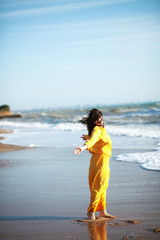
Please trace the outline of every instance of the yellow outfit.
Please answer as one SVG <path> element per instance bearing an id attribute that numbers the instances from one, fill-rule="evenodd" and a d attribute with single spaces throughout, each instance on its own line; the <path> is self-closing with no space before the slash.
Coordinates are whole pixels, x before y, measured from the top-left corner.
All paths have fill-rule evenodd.
<path id="1" fill-rule="evenodd" d="M 110 155 L 111 157 L 112 142 L 109 135 L 106 132 L 105 128 L 97 126 L 92 130 L 91 136 L 86 135 L 85 138 L 88 139 L 85 143 L 85 145 L 87 145 L 89 151 L 92 155 L 90 162 L 89 173 L 89 185 L 91 194 L 90 203 L 88 210 L 94 212 L 104 210 L 106 209 L 106 190 L 108 186 L 110 173 L 109 163 Z"/>

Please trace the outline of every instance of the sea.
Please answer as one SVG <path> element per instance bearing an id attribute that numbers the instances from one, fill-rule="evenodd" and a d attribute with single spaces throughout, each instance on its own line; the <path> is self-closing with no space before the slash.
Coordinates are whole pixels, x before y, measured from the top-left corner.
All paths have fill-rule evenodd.
<path id="1" fill-rule="evenodd" d="M 22 118 L 5 118 L 0 120 L 0 128 L 13 130 L 13 133 L 9 134 L 1 134 L 4 138 L 1 142 L 5 144 L 11 144 L 29 147 L 30 148 L 70 148 L 73 152 L 76 147 L 83 144 L 82 135 L 87 133 L 86 127 L 78 121 L 87 115 L 89 109 L 96 108 L 102 111 L 106 130 L 112 139 L 113 149 L 122 149 L 126 150 L 126 153 L 120 155 L 114 156 L 114 161 L 135 162 L 141 166 L 144 170 L 160 171 L 160 102 L 152 102 L 150 103 L 129 104 L 119 105 L 114 105 L 110 106 L 106 105 L 89 106 L 80 106 L 64 108 L 33 109 L 21 110 Z M 133 153 L 127 153 L 127 149 L 133 149 Z"/>

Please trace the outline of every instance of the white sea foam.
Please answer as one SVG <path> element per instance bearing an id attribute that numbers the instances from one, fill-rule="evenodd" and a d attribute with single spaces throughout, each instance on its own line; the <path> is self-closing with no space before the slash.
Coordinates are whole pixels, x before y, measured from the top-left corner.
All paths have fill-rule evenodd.
<path id="1" fill-rule="evenodd" d="M 6 127 L 14 129 L 16 128 L 17 129 L 38 129 L 36 128 L 40 129 L 49 128 L 53 125 L 51 124 L 46 123 L 34 122 L 19 122 L 15 121 L 17 122 L 11 121 L 3 121 L 1 122 L 0 123 L 0 127 Z"/>
<path id="2" fill-rule="evenodd" d="M 80 138 L 80 132 L 78 131 L 73 131 L 68 134 L 68 131 L 55 131 L 50 128 L 48 129 L 15 129 L 12 134 L 1 134 L 4 138 L 1 142 L 5 144 L 10 144 L 23 146 L 34 147 L 70 147 L 74 145 L 75 143 L 79 144 L 83 144 L 79 142 Z"/>
<path id="3" fill-rule="evenodd" d="M 143 126 L 139 127 L 135 125 L 131 126 L 107 126 L 106 129 L 108 132 L 109 133 L 113 135 L 124 136 L 136 137 L 153 138 L 160 138 L 160 127 L 154 126 Z"/>
<path id="4" fill-rule="evenodd" d="M 152 138 L 157 139 L 155 138 L 160 138 L 160 128 L 158 127 L 153 126 L 151 127 L 146 127 L 144 126 L 138 127 L 134 125 L 135 126 L 117 126 L 109 125 L 105 127 L 107 132 L 110 134 L 120 136 L 140 137 L 148 138 Z M 51 126 L 52 130 L 61 131 L 81 131 L 86 129 L 82 124 L 78 123 L 59 123 Z"/>
<path id="5" fill-rule="evenodd" d="M 0 123 L 0 127 L 4 128 L 17 129 L 37 129 L 55 131 L 82 131 L 86 129 L 85 126 L 79 123 L 68 122 L 66 123 L 48 124 L 50 123 L 32 122 L 25 122 L 3 121 L 1 122 Z M 148 126 L 143 126 L 145 125 L 140 126 L 134 125 L 130 126 L 112 125 L 107 125 L 105 128 L 108 133 L 114 135 L 121 136 L 140 137 L 148 138 L 152 138 L 157 139 L 155 138 L 160 138 L 160 127 L 152 125 Z"/>
<path id="6" fill-rule="evenodd" d="M 155 170 L 160 171 L 160 150 L 156 150 L 158 151 L 148 152 L 140 153 L 126 154 L 122 154 L 115 157 L 115 160 L 130 162 L 135 162 L 141 164 L 142 167 L 146 169 L 153 170 Z"/>
<path id="7" fill-rule="evenodd" d="M 82 124 L 78 123 L 57 123 L 59 124 L 52 125 L 52 130 L 59 131 L 81 131 L 85 130 L 85 128 Z"/>

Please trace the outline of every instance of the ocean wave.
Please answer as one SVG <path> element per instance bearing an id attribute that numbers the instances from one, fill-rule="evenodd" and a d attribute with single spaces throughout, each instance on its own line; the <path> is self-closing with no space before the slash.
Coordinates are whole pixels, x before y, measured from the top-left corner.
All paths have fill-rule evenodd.
<path id="1" fill-rule="evenodd" d="M 155 170 L 160 171 L 160 152 L 159 150 L 157 151 L 141 153 L 124 154 L 119 155 L 113 158 L 115 159 L 115 160 L 127 162 L 135 162 L 140 164 L 141 166 L 142 167 L 149 170 Z"/>
<path id="2" fill-rule="evenodd" d="M 55 124 L 36 122 L 29 122 L 5 121 L 1 121 L 0 123 L 0 127 L 2 128 L 17 129 L 22 129 L 20 130 L 26 129 L 31 130 L 33 129 L 39 131 L 45 131 L 43 130 L 50 131 L 86 131 L 86 127 L 80 123 L 69 122 L 65 123 L 53 123 Z M 147 138 L 156 139 L 160 138 L 160 128 L 159 126 L 151 125 L 140 125 L 135 125 L 124 126 L 118 125 L 108 125 L 105 127 L 108 134 L 119 136 L 140 137 Z"/>
<path id="3" fill-rule="evenodd" d="M 52 125 L 52 130 L 59 131 L 81 131 L 85 130 L 85 126 L 81 125 L 83 124 L 77 123 L 60 123 Z"/>
<path id="4" fill-rule="evenodd" d="M 84 125 L 83 125 L 79 123 L 74 123 L 70 122 L 64 123 L 54 123 L 54 124 L 35 122 L 21 122 L 7 121 L 3 121 L 1 122 L 0 123 L 0 127 L 16 129 L 36 129 L 47 130 L 49 129 L 53 131 L 80 131 L 85 129 Z"/>
<path id="5" fill-rule="evenodd" d="M 121 136 L 139 137 L 150 138 L 155 138 L 153 139 L 160 138 L 160 127 L 154 126 L 143 126 L 133 125 L 131 126 L 107 126 L 106 129 L 109 134 Z"/>
<path id="6" fill-rule="evenodd" d="M 49 128 L 53 125 L 51 124 L 46 123 L 34 122 L 25 122 L 9 121 L 1 121 L 0 123 L 0 127 L 6 127 L 14 129 L 16 128 L 17 130 L 17 128 L 20 129 L 36 129 Z"/>

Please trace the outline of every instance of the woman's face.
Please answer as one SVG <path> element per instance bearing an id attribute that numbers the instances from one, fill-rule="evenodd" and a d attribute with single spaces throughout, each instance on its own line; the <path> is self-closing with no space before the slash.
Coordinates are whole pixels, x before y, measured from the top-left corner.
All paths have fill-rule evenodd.
<path id="1" fill-rule="evenodd" d="M 99 119 L 94 122 L 97 126 L 102 126 L 104 122 L 103 119 L 103 117 L 100 117 Z"/>

